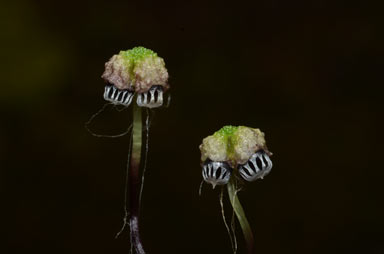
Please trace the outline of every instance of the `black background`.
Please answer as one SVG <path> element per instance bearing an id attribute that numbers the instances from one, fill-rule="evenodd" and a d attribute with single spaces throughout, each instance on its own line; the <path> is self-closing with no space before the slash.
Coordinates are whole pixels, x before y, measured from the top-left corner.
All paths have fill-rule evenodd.
<path id="1" fill-rule="evenodd" d="M 255 235 L 257 253 L 384 253 L 384 224 L 382 148 L 382 100 L 383 6 L 368 3 L 311 1 L 196 2 L 132 1 L 16 1 L 2 2 L 0 10 L 1 49 L 0 132 L 0 189 L 2 194 L 1 209 L 2 253 L 129 253 L 129 240 L 127 232 L 116 240 L 114 236 L 121 226 L 123 215 L 124 174 L 129 137 L 106 139 L 92 137 L 84 128 L 84 122 L 104 104 L 102 97 L 104 84 L 101 78 L 105 62 L 115 53 L 140 45 L 152 49 L 164 58 L 170 75 L 172 103 L 170 108 L 156 111 L 150 133 L 148 166 L 144 191 L 142 218 L 142 235 L 148 253 L 231 253 L 231 247 L 221 217 L 218 199 L 219 191 L 204 185 L 201 198 L 197 195 L 201 177 L 199 145 L 202 139 L 227 124 L 256 127 L 265 132 L 269 149 L 273 152 L 274 169 L 265 179 L 246 186 L 240 197 Z M 130 109 L 118 113 L 110 107 L 94 121 L 92 128 L 99 133 L 116 133 L 124 130 L 130 121 Z M 244 240 L 238 231 L 239 253 L 244 253 Z"/>

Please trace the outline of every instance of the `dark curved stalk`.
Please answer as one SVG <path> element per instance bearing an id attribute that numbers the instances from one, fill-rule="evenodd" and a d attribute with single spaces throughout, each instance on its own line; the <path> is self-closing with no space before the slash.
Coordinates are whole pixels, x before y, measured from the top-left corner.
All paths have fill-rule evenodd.
<path id="1" fill-rule="evenodd" d="M 128 184 L 129 188 L 129 209 L 130 217 L 129 222 L 131 242 L 137 254 L 145 254 L 139 231 L 139 222 L 140 202 L 139 198 L 140 184 L 140 175 L 139 173 L 141 156 L 142 144 L 142 115 L 141 108 L 134 104 L 133 105 L 133 124 L 132 137 L 133 135 L 132 144 L 132 150 L 130 163 L 129 176 L 128 178 L 129 180 Z"/>

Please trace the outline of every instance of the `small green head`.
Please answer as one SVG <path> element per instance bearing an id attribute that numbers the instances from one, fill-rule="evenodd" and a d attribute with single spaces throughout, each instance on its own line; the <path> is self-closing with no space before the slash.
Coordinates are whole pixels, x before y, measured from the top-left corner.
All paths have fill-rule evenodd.
<path id="1" fill-rule="evenodd" d="M 164 92 L 169 88 L 168 81 L 168 74 L 164 60 L 153 51 L 142 47 L 136 47 L 129 50 L 119 52 L 119 54 L 113 56 L 105 65 L 105 70 L 102 77 L 106 82 L 116 87 L 117 89 L 122 90 L 127 89 L 139 93 L 147 92 L 152 86 L 162 86 Z"/>

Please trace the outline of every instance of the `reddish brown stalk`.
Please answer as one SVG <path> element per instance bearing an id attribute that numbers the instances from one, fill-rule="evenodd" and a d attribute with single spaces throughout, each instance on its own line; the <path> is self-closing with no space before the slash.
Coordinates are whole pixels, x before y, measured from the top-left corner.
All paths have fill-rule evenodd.
<path id="1" fill-rule="evenodd" d="M 142 115 L 141 108 L 134 104 L 133 107 L 133 112 L 132 149 L 129 172 L 128 174 L 129 198 L 129 211 L 130 217 L 129 222 L 131 243 L 133 246 L 137 254 L 145 254 L 144 248 L 140 237 L 139 228 L 140 201 L 140 176 L 139 172 L 140 168 L 141 153 L 142 147 Z"/>

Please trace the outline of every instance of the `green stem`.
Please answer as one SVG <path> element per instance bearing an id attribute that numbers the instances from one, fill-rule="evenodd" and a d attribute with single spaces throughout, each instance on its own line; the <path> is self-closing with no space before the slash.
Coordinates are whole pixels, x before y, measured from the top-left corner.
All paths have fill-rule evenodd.
<path id="1" fill-rule="evenodd" d="M 233 208 L 238 219 L 246 241 L 248 252 L 249 254 L 253 254 L 254 240 L 253 234 L 248 221 L 246 217 L 243 209 L 237 195 L 236 181 L 237 180 L 232 177 L 227 185 L 227 188 L 230 201 Z"/>
<path id="2" fill-rule="evenodd" d="M 141 156 L 142 144 L 142 115 L 141 108 L 134 104 L 133 105 L 133 110 L 132 149 L 130 164 L 129 175 L 129 204 L 130 220 L 129 220 L 131 243 L 134 247 L 137 254 L 145 254 L 144 248 L 140 238 L 139 229 L 139 219 L 140 203 L 139 198 L 140 182 L 139 173 Z"/>

